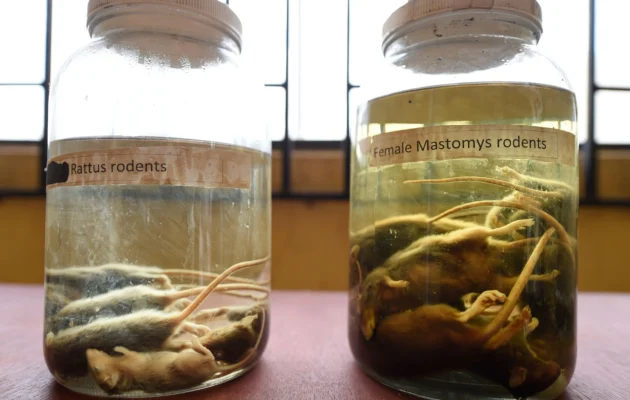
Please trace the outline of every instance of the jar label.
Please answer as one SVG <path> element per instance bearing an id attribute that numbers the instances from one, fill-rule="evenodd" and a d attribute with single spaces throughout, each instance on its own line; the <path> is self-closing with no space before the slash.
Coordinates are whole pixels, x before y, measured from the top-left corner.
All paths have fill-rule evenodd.
<path id="1" fill-rule="evenodd" d="M 47 189 L 63 186 L 104 185 L 166 185 L 224 187 L 230 188 L 249 189 L 251 185 L 252 165 L 252 156 L 247 152 L 196 146 L 155 146 L 96 150 L 66 154 L 50 159 L 47 168 Z"/>
<path id="2" fill-rule="evenodd" d="M 516 158 L 537 160 L 558 163 L 575 167 L 577 155 L 575 135 L 566 131 L 542 127 L 515 125 L 453 125 L 451 126 L 435 126 L 390 132 L 363 139 L 358 143 L 361 153 L 369 155 L 369 166 L 382 166 L 421 161 L 433 161 L 464 158 Z"/>

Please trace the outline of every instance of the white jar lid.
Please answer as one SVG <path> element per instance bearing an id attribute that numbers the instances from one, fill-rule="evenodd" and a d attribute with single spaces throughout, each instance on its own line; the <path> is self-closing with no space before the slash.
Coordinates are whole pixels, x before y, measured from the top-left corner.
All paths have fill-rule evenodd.
<path id="1" fill-rule="evenodd" d="M 470 9 L 506 11 L 519 14 L 534 21 L 538 26 L 542 27 L 542 12 L 537 0 L 409 0 L 409 2 L 397 10 L 388 18 L 383 27 L 383 40 L 387 39 L 391 33 L 410 22 L 438 14 Z"/>
<path id="2" fill-rule="evenodd" d="M 239 18 L 227 5 L 216 0 L 90 0 L 88 6 L 88 21 L 97 13 L 105 9 L 117 6 L 140 5 L 138 4 L 163 5 L 170 6 L 188 11 L 220 21 L 228 27 L 236 36 L 240 46 L 242 35 L 242 24 Z"/>

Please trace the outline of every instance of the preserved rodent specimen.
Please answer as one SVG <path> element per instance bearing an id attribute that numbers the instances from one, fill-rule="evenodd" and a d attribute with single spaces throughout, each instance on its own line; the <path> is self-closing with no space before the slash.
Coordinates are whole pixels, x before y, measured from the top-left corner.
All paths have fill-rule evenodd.
<path id="1" fill-rule="evenodd" d="M 424 214 L 406 215 L 385 219 L 352 235 L 349 260 L 353 290 L 350 313 L 357 330 L 351 330 L 351 341 L 364 361 L 379 375 L 393 378 L 426 375 L 447 371 L 468 370 L 502 385 L 517 397 L 526 397 L 547 389 L 560 379 L 564 364 L 571 366 L 570 355 L 555 350 L 554 341 L 571 339 L 553 337 L 553 331 L 560 322 L 554 318 L 571 313 L 570 298 L 563 306 L 553 293 L 562 285 L 572 286 L 575 278 L 575 240 L 555 217 L 575 199 L 575 191 L 563 183 L 528 177 L 506 167 L 499 170 L 516 182 L 470 176 L 437 180 L 407 180 L 407 184 L 456 184 L 462 182 L 494 185 L 514 190 L 501 199 L 474 201 L 456 206 L 432 217 Z M 483 219 L 481 223 L 453 218 L 458 212 L 485 208 L 475 220 Z M 530 282 L 536 284 L 535 292 L 527 293 Z M 558 314 L 556 307 L 567 306 Z M 566 324 L 572 318 L 566 315 Z"/>
<path id="2" fill-rule="evenodd" d="M 125 315 L 142 310 L 163 310 L 179 300 L 199 295 L 204 291 L 204 287 L 193 288 L 185 290 L 161 290 L 147 286 L 139 285 L 111 291 L 107 293 L 74 301 L 61 308 L 52 318 L 52 324 L 51 329 L 54 334 L 60 330 L 76 326 L 84 325 L 99 318 Z M 258 285 L 248 284 L 229 284 L 216 286 L 215 291 L 238 290 L 267 291 Z"/>
<path id="3" fill-rule="evenodd" d="M 162 269 L 158 267 L 140 266 L 120 264 L 107 264 L 102 266 L 90 267 L 71 267 L 59 269 L 47 269 L 46 274 L 46 284 L 59 284 L 82 289 L 85 298 L 107 293 L 112 290 L 125 288 L 130 286 L 145 285 L 156 287 L 162 289 L 173 289 L 170 277 L 174 276 L 179 277 L 190 276 L 214 279 L 218 277 L 218 274 L 206 272 L 190 271 L 179 269 Z M 226 277 L 227 281 L 242 283 L 253 283 L 249 279 L 234 277 Z"/>
<path id="4" fill-rule="evenodd" d="M 223 365 L 219 364 L 212 351 L 205 347 L 199 338 L 193 337 L 190 341 L 190 347 L 179 352 L 171 351 L 136 352 L 121 346 L 116 346 L 113 351 L 120 355 L 111 355 L 96 349 L 88 349 L 86 353 L 91 375 L 103 390 L 111 394 L 135 390 L 142 390 L 147 393 L 158 392 L 164 392 L 193 387 L 211 378 L 216 374 L 234 371 L 248 364 L 256 354 L 256 350 L 262 337 L 262 331 L 245 358 L 233 364 Z M 261 325 L 264 329 L 265 311 L 261 310 L 262 321 Z"/>
<path id="5" fill-rule="evenodd" d="M 45 353 L 47 361 L 50 367 L 60 378 L 84 375 L 87 371 L 86 349 L 91 349 L 112 352 L 114 347 L 120 346 L 135 351 L 154 351 L 168 347 L 168 343 L 171 336 L 181 331 L 188 332 L 199 337 L 211 331 L 208 327 L 190 322 L 186 320 L 215 289 L 226 277 L 239 270 L 266 262 L 268 258 L 235 264 L 220 274 L 188 305 L 180 312 L 167 313 L 163 311 L 152 309 L 142 310 L 125 315 L 108 318 L 99 318 L 85 325 L 64 329 L 56 333 L 48 332 L 45 338 Z"/>

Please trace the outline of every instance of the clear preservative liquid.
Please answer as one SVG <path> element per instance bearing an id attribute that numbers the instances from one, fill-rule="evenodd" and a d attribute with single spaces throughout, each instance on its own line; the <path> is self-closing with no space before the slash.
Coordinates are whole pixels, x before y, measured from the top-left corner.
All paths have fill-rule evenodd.
<path id="1" fill-rule="evenodd" d="M 66 60 L 51 85 L 49 106 L 46 215 L 45 308 L 43 338 L 43 352 L 48 368 L 58 383 L 75 392 L 106 397 L 158 397 L 203 389 L 234 379 L 250 370 L 261 358 L 269 336 L 269 298 L 271 275 L 271 145 L 259 105 L 264 86 L 246 69 L 241 58 L 243 24 L 227 4 L 214 0 L 89 0 L 86 24 L 92 40 Z"/>
<path id="2" fill-rule="evenodd" d="M 96 138 L 54 141 L 50 147 L 46 219 L 46 359 L 52 372 L 68 387 L 82 393 L 140 397 L 159 392 L 181 392 L 215 385 L 239 375 L 251 368 L 266 345 L 267 334 L 264 330 L 270 286 L 269 252 L 270 248 L 270 155 L 259 151 L 213 143 L 153 138 Z M 182 324 L 171 328 L 173 333 L 151 337 L 166 316 L 182 312 L 218 276 L 232 266 L 247 262 L 251 264 L 228 275 Z M 189 366 L 168 373 L 170 359 L 185 351 L 193 352 Z M 186 349 L 193 338 L 209 351 L 204 362 L 198 363 L 196 358 L 205 356 Z M 89 349 L 78 349 L 62 340 L 79 341 L 99 335 Z M 149 335 L 140 338 L 137 329 Z M 80 360 L 84 350 L 88 358 Z M 144 323 L 146 330 L 135 327 Z"/>

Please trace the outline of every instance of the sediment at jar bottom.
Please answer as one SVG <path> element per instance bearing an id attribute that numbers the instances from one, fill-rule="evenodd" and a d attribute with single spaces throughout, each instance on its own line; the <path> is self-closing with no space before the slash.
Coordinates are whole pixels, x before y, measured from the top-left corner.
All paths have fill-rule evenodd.
<path id="1" fill-rule="evenodd" d="M 223 283 L 235 272 L 267 263 L 269 256 L 261 259 L 235 264 L 213 278 L 207 285 L 194 288 L 186 288 L 176 283 L 176 273 L 171 273 L 172 280 L 158 268 L 152 268 L 152 278 L 146 267 L 125 266 L 116 270 L 125 270 L 127 274 L 144 273 L 147 280 L 141 282 L 127 280 L 128 285 L 122 288 L 115 287 L 102 294 L 91 297 L 80 296 L 82 285 L 73 288 L 78 273 L 90 280 L 90 275 L 101 275 L 112 266 L 70 268 L 47 272 L 47 282 L 54 276 L 55 283 L 47 283 L 47 310 L 44 343 L 45 358 L 51 372 L 58 381 L 72 390 L 97 394 L 96 387 L 100 388 L 100 394 L 118 395 L 135 394 L 161 394 L 193 388 L 248 368 L 257 361 L 265 346 L 268 335 L 268 284 L 233 277 L 239 283 Z M 203 302 L 215 291 L 239 301 L 216 308 L 200 308 Z M 209 278 L 208 273 L 199 273 L 199 279 Z M 87 378 L 92 380 L 92 388 L 85 387 Z M 66 283 L 63 278 L 64 274 L 71 277 Z M 182 275 L 195 272 L 182 271 Z"/>
<path id="2" fill-rule="evenodd" d="M 521 178 L 519 188 L 502 199 L 472 202 L 455 207 L 433 217 L 421 214 L 390 217 L 352 235 L 349 261 L 351 288 L 349 340 L 355 357 L 366 368 L 380 376 L 395 379 L 433 376 L 444 372 L 464 370 L 494 382 L 513 394 L 515 398 L 527 397 L 544 391 L 562 379 L 570 378 L 575 364 L 575 301 L 571 294 L 575 292 L 576 241 L 560 222 L 576 196 L 571 189 L 559 183 Z M 449 219 L 454 213 L 480 206 L 490 207 L 481 222 Z M 415 183 L 437 184 L 480 180 L 472 176 L 447 180 Z M 531 186 L 541 193 L 524 190 Z"/>

